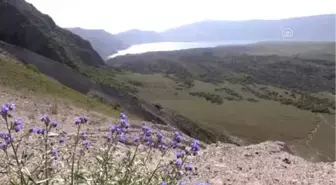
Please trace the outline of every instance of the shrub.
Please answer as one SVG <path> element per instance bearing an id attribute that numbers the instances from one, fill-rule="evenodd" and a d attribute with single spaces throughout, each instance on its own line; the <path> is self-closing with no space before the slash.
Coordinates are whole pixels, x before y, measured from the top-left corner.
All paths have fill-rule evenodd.
<path id="1" fill-rule="evenodd" d="M 252 102 L 259 102 L 259 101 L 253 98 L 247 98 L 247 101 Z"/>
<path id="2" fill-rule="evenodd" d="M 155 107 L 160 110 L 163 108 L 160 104 L 154 104 Z"/>
<path id="3" fill-rule="evenodd" d="M 325 113 L 329 114 L 330 113 L 330 109 L 329 111 L 328 107 L 324 106 L 319 106 L 312 108 L 312 110 L 311 111 L 315 113 Z"/>
<path id="4" fill-rule="evenodd" d="M 191 155 L 197 155 L 200 150 L 200 143 L 196 140 L 187 148 L 181 146 L 183 137 L 179 132 L 175 132 L 171 142 L 167 141 L 161 131 L 154 131 L 147 126 L 143 126 L 142 131 L 135 136 L 131 137 L 129 129 L 130 125 L 125 114 L 121 113 L 119 125 L 110 125 L 106 137 L 94 137 L 92 141 L 97 140 L 95 143 L 91 142 L 90 133 L 85 132 L 90 119 L 85 116 L 78 117 L 72 124 L 76 131 L 74 135 L 68 135 L 58 129 L 59 123 L 47 115 L 41 117 L 41 126 L 30 128 L 28 132 L 24 129 L 24 123 L 19 119 L 14 119 L 15 104 L 4 104 L 1 109 L 0 115 L 6 126 L 6 131 L 0 134 L 0 142 L 1 158 L 0 168 L 3 173 L 7 174 L 6 179 L 2 179 L 2 183 L 7 184 L 21 184 L 25 185 L 36 184 L 68 184 L 72 185 L 77 184 L 114 184 L 118 185 L 139 184 L 157 185 L 158 184 L 181 184 L 181 179 L 186 175 L 193 173 L 194 168 L 188 161 Z M 170 158 L 166 157 L 169 151 L 173 151 L 176 150 L 176 154 L 175 158 Z M 155 152 L 160 152 L 161 157 L 158 161 L 153 160 Z M 129 145 L 123 151 L 119 145 Z"/>
<path id="5" fill-rule="evenodd" d="M 40 73 L 39 69 L 34 65 L 32 64 L 28 64 L 27 63 L 26 68 L 37 73 Z"/>
<path id="6" fill-rule="evenodd" d="M 189 94 L 193 96 L 196 96 L 205 98 L 206 100 L 212 102 L 210 103 L 218 104 L 222 104 L 223 102 L 222 98 L 219 95 L 206 92 L 190 92 Z"/>
<path id="7" fill-rule="evenodd" d="M 225 88 L 216 88 L 215 91 L 220 91 L 218 92 L 224 91 L 228 94 L 236 98 L 232 99 L 233 100 L 242 100 L 243 98 L 242 96 L 233 90 L 227 87 L 223 87 Z"/>
<path id="8" fill-rule="evenodd" d="M 133 85 L 136 86 L 143 87 L 144 85 L 142 82 L 134 80 L 129 80 L 128 83 Z"/>

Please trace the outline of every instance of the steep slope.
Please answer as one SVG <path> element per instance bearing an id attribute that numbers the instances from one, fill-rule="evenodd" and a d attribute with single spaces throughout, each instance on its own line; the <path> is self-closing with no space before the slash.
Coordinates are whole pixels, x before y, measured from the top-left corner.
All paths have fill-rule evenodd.
<path id="1" fill-rule="evenodd" d="M 65 64 L 74 68 L 78 68 L 81 64 L 85 64 L 95 66 L 103 65 L 104 62 L 97 52 L 92 48 L 89 42 L 83 39 L 67 30 L 58 27 L 50 17 L 41 13 L 32 5 L 22 0 L 0 0 L 0 40 L 26 48 L 41 55 Z"/>
<path id="2" fill-rule="evenodd" d="M 89 95 L 110 106 L 111 110 L 118 106 L 122 110 L 143 120 L 150 121 L 160 124 L 169 125 L 176 127 L 181 131 L 204 142 L 213 142 L 217 140 L 226 141 L 232 143 L 237 143 L 226 135 L 221 133 L 215 134 L 211 131 L 197 126 L 197 124 L 176 112 L 169 109 L 159 109 L 152 104 L 124 91 L 106 84 L 96 82 L 85 76 L 80 74 L 69 67 L 25 49 L 15 46 L 0 42 L 0 53 L 10 56 L 27 65 L 35 66 L 40 72 L 45 74 L 65 85 L 83 94 Z"/>
<path id="3" fill-rule="evenodd" d="M 51 103 L 56 110 L 52 110 L 59 113 L 60 109 L 57 110 L 57 106 L 61 104 L 65 104 L 69 103 L 75 106 L 81 107 L 85 109 L 96 111 L 109 115 L 118 115 L 118 110 L 111 108 L 111 106 L 105 103 L 105 104 L 96 99 L 76 91 L 43 74 L 41 74 L 37 68 L 32 65 L 25 65 L 20 62 L 1 47 L 2 43 L 0 41 L 0 87 L 1 91 L 8 94 L 5 96 L 0 96 L 2 102 L 9 98 L 13 98 L 20 93 L 20 98 L 29 96 L 33 96 L 37 99 L 42 100 L 43 98 L 45 102 Z"/>
<path id="4" fill-rule="evenodd" d="M 119 50 L 125 49 L 131 45 L 127 44 L 126 44 L 119 39 L 114 35 L 109 33 L 104 30 L 94 30 L 78 28 L 67 28 L 67 29 L 83 38 L 84 39 L 89 41 L 94 49 L 99 53 L 101 57 L 105 59 L 107 57 L 112 54 L 116 53 Z"/>

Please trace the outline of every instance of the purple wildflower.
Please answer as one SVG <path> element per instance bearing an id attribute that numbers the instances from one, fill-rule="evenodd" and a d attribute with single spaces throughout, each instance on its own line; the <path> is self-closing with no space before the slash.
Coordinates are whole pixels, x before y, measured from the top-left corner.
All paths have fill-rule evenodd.
<path id="1" fill-rule="evenodd" d="M 109 128 L 109 131 L 113 133 L 115 130 L 116 132 L 116 126 L 115 125 L 111 125 Z"/>
<path id="2" fill-rule="evenodd" d="M 151 129 L 147 126 L 143 126 L 142 129 L 143 132 L 145 133 L 149 130 Z"/>
<path id="3" fill-rule="evenodd" d="M 54 121 L 51 123 L 52 127 L 56 128 L 59 124 L 58 122 Z"/>
<path id="4" fill-rule="evenodd" d="M 200 149 L 199 142 L 198 140 L 194 140 L 194 141 L 191 146 L 191 150 L 193 151 L 193 155 L 197 155 Z"/>
<path id="5" fill-rule="evenodd" d="M 8 106 L 9 105 L 5 104 L 3 105 L 2 106 L 1 110 L 1 114 L 4 118 L 5 117 L 7 116 L 9 111 L 10 111 Z"/>
<path id="6" fill-rule="evenodd" d="M 46 125 L 47 124 L 51 122 L 51 120 L 49 116 L 48 115 L 44 115 L 40 117 L 42 118 L 40 119 L 43 123 L 44 121 Z"/>
<path id="7" fill-rule="evenodd" d="M 87 135 L 86 131 L 82 131 L 81 133 L 81 137 L 83 137 L 83 138 L 87 136 Z"/>
<path id="8" fill-rule="evenodd" d="M 177 143 L 180 143 L 182 139 L 182 136 L 180 135 L 176 135 L 174 139 Z"/>
<path id="9" fill-rule="evenodd" d="M 62 136 L 59 140 L 60 143 L 65 143 L 66 139 L 63 137 Z"/>
<path id="10" fill-rule="evenodd" d="M 76 125 L 80 125 L 81 121 L 80 119 L 76 119 L 75 122 Z"/>
<path id="11" fill-rule="evenodd" d="M 14 103 L 11 103 L 7 105 L 10 111 L 11 111 L 15 110 L 15 106 L 16 107 Z"/>
<path id="12" fill-rule="evenodd" d="M 173 149 L 176 149 L 178 147 L 178 143 L 175 141 L 173 141 L 172 146 Z"/>
<path id="13" fill-rule="evenodd" d="M 113 140 L 112 136 L 110 135 L 108 136 L 107 137 L 107 141 L 110 142 Z"/>
<path id="14" fill-rule="evenodd" d="M 144 142 L 150 142 L 152 138 L 150 137 L 152 136 L 148 136 L 146 135 L 144 139 Z"/>
<path id="15" fill-rule="evenodd" d="M 169 148 L 166 146 L 161 144 L 158 146 L 161 151 L 167 150 Z"/>
<path id="16" fill-rule="evenodd" d="M 117 126 L 116 129 L 117 134 L 121 135 L 122 133 L 123 135 L 121 127 L 119 126 Z"/>
<path id="17" fill-rule="evenodd" d="M 14 128 L 15 132 L 20 132 L 22 129 L 22 125 L 16 125 Z"/>
<path id="18" fill-rule="evenodd" d="M 7 149 L 8 145 L 7 143 L 1 142 L 0 143 L 0 149 L 5 150 Z"/>
<path id="19" fill-rule="evenodd" d="M 45 129 L 43 128 L 38 128 L 37 132 L 35 133 L 39 134 L 43 134 L 42 135 L 45 133 Z"/>
<path id="20" fill-rule="evenodd" d="M 120 117 L 122 118 L 120 119 L 127 119 L 127 117 L 125 113 L 121 113 Z"/>
<path id="21" fill-rule="evenodd" d="M 88 117 L 87 116 L 83 116 L 79 118 L 81 123 L 83 124 L 88 122 Z"/>
<path id="22" fill-rule="evenodd" d="M 30 131 L 28 132 L 33 133 L 37 133 L 39 129 L 37 128 L 32 128 L 28 130 Z"/>
<path id="23" fill-rule="evenodd" d="M 161 185 L 169 185 L 165 182 L 162 182 Z"/>
<path id="24" fill-rule="evenodd" d="M 185 156 L 186 153 L 183 151 L 179 152 L 176 152 L 176 156 L 177 158 L 181 158 Z"/>
<path id="25" fill-rule="evenodd" d="M 130 123 L 126 120 L 125 119 L 123 126 L 127 129 L 130 127 Z"/>
<path id="26" fill-rule="evenodd" d="M 182 166 L 182 159 L 178 158 L 177 160 L 176 158 L 176 164 L 178 168 L 181 168 Z"/>
<path id="27" fill-rule="evenodd" d="M 126 138 L 124 134 L 120 134 L 119 139 L 120 142 L 125 143 L 126 142 Z"/>
<path id="28" fill-rule="evenodd" d="M 21 119 L 17 119 L 19 120 L 15 120 L 14 123 L 15 126 L 22 125 L 23 123 Z"/>
<path id="29" fill-rule="evenodd" d="M 185 170 L 188 171 L 192 171 L 192 167 L 193 168 L 191 164 L 187 164 L 185 167 Z"/>
<path id="30" fill-rule="evenodd" d="M 133 136 L 133 142 L 138 142 L 140 138 L 139 136 Z"/>
<path id="31" fill-rule="evenodd" d="M 88 140 L 84 140 L 83 142 L 83 146 L 87 149 L 89 149 L 91 146 L 90 142 Z"/>
<path id="32" fill-rule="evenodd" d="M 51 151 L 51 155 L 55 158 L 53 159 L 56 160 L 58 159 L 58 154 L 59 152 L 57 148 L 53 148 Z"/>
<path id="33" fill-rule="evenodd" d="M 9 134 L 3 133 L 1 134 L 1 138 L 5 140 L 8 145 L 12 140 L 13 142 L 13 138 L 11 138 L 11 136 Z"/>
<path id="34" fill-rule="evenodd" d="M 180 181 L 178 185 L 185 185 L 184 181 Z"/>
<path id="35" fill-rule="evenodd" d="M 161 131 L 158 131 L 157 133 L 157 137 L 159 144 L 162 140 L 164 135 L 163 134 Z"/>

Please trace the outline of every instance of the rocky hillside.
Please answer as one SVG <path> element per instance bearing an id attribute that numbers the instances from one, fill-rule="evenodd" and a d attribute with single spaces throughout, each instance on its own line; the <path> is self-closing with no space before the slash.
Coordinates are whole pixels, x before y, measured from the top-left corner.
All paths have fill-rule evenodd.
<path id="1" fill-rule="evenodd" d="M 8 43 L 23 47 L 41 55 L 67 65 L 73 68 L 77 68 L 82 64 L 97 66 L 104 64 L 104 62 L 97 52 L 92 48 L 89 42 L 74 34 L 67 30 L 58 27 L 52 19 L 47 15 L 45 15 L 40 12 L 32 5 L 23 0 L 0 0 L 0 40 L 4 41 Z"/>

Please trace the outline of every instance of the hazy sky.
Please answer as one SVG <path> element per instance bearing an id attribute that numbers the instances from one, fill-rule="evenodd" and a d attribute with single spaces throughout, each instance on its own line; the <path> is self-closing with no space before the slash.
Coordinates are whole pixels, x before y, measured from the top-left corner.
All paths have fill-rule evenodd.
<path id="1" fill-rule="evenodd" d="M 50 15 L 59 26 L 64 27 L 80 27 L 90 29 L 104 29 L 112 33 L 116 33 L 132 29 L 160 31 L 181 25 L 208 19 L 221 20 L 238 20 L 261 19 L 276 19 L 321 14 L 336 13 L 333 0 L 239 0 L 25 0 L 31 3 L 42 12 Z"/>

